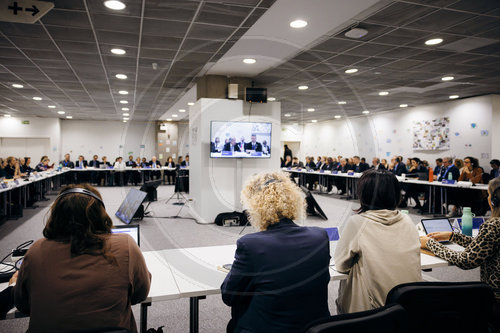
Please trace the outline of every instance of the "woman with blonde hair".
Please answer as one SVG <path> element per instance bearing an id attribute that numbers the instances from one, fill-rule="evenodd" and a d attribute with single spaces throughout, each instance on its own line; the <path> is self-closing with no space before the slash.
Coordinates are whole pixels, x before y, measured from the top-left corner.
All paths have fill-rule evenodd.
<path id="1" fill-rule="evenodd" d="M 241 194 L 241 200 L 249 215 L 250 222 L 258 232 L 246 235 L 238 240 L 235 256 L 231 269 L 221 287 L 223 302 L 231 308 L 232 318 L 227 327 L 227 332 L 301 332 L 308 323 L 319 318 L 329 316 L 327 288 L 330 277 L 328 268 L 330 259 L 329 250 L 329 239 L 325 230 L 317 227 L 301 227 L 292 221 L 304 218 L 305 208 L 304 194 L 290 179 L 284 172 L 259 173 L 248 180 Z"/>

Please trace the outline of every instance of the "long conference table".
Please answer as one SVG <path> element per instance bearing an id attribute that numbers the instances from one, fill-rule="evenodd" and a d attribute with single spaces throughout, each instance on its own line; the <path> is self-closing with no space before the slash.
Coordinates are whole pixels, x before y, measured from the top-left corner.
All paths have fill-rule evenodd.
<path id="1" fill-rule="evenodd" d="M 419 180 L 400 176 L 396 176 L 399 182 L 405 184 L 411 184 L 423 186 L 427 188 L 429 196 L 429 202 L 433 203 L 433 197 L 437 196 L 436 192 L 439 191 L 441 205 L 440 206 L 441 214 L 444 214 L 444 207 L 448 207 L 448 189 L 469 189 L 481 191 L 487 191 L 489 185 L 483 184 L 473 184 L 470 182 L 458 182 L 450 183 L 446 180 L 442 182 L 437 181 Z M 326 170 L 322 170 L 318 171 L 304 168 L 281 168 L 284 171 L 298 176 L 299 181 L 299 185 L 306 186 L 308 176 L 313 176 L 318 178 L 318 184 L 326 186 L 328 177 L 335 177 L 345 179 L 345 187 L 346 198 L 353 199 L 357 199 L 356 194 L 356 190 L 358 179 L 361 177 L 362 173 L 347 173 L 333 172 Z M 428 212 L 432 213 L 432 204 L 428 204 Z"/>

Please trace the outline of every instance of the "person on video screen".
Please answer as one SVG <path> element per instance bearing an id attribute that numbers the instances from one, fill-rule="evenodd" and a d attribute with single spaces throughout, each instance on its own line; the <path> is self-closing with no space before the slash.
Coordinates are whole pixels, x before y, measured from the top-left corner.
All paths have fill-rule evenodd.
<path id="1" fill-rule="evenodd" d="M 256 134 L 252 134 L 251 137 L 251 141 L 245 144 L 245 150 L 248 151 L 262 152 L 262 144 L 256 141 Z"/>
<path id="2" fill-rule="evenodd" d="M 224 145 L 224 151 L 240 152 L 241 151 L 239 146 L 236 142 L 236 138 L 234 137 L 232 137 L 229 142 Z"/>

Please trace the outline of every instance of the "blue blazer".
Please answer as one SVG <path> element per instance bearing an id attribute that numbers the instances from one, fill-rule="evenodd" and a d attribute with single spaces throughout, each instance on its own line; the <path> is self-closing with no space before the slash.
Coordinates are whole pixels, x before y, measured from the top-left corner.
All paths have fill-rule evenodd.
<path id="1" fill-rule="evenodd" d="M 329 239 L 325 230 L 317 227 L 300 227 L 289 219 L 281 219 L 277 224 L 271 225 L 264 231 L 246 235 L 238 240 L 235 258 L 231 269 L 221 287 L 223 302 L 231 308 L 234 332 L 302 332 L 307 324 L 319 318 L 329 316 L 327 287 L 330 279 L 329 268 Z"/>

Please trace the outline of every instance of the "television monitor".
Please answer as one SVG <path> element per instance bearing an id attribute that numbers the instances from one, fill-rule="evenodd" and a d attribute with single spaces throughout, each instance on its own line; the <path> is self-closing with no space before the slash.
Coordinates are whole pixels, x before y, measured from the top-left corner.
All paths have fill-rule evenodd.
<path id="1" fill-rule="evenodd" d="M 271 141 L 272 123 L 264 122 L 245 122 L 211 121 L 210 146 L 210 158 L 270 158 L 271 154 Z"/>
<path id="2" fill-rule="evenodd" d="M 245 99 L 247 102 L 256 103 L 267 103 L 267 89 L 265 88 L 246 88 L 245 93 Z"/>
<path id="3" fill-rule="evenodd" d="M 139 208 L 143 202 L 147 194 L 148 193 L 132 188 L 128 193 L 126 197 L 115 214 L 120 220 L 127 224 L 131 222 Z"/>

